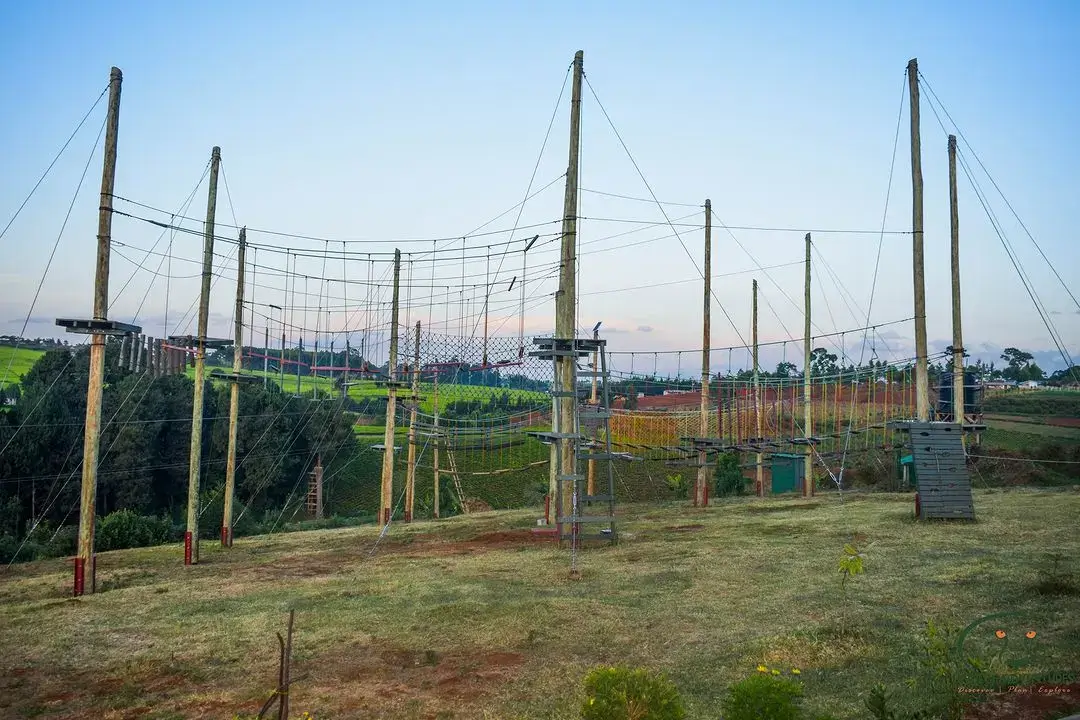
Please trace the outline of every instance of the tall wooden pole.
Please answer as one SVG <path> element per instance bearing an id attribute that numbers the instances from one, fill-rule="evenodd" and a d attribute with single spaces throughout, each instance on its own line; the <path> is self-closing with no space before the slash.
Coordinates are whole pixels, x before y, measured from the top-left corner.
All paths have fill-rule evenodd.
<path id="1" fill-rule="evenodd" d="M 105 357 L 105 335 L 93 334 L 91 338 L 82 467 L 79 532 L 76 558 L 74 564 L 74 596 L 82 596 L 88 589 L 92 594 L 96 588 L 96 565 L 94 551 L 94 539 L 97 477 L 100 443 L 100 427 Z M 93 318 L 106 321 L 109 301 L 109 278 L 113 192 L 115 183 L 122 73 L 119 68 L 111 67 L 103 167 L 99 206 Z"/>
<path id="2" fill-rule="evenodd" d="M 395 422 L 397 393 L 396 380 L 396 371 L 398 348 L 399 293 L 401 254 L 399 249 L 395 249 L 391 318 L 388 374 L 389 378 L 384 440 L 384 453 L 381 471 L 381 485 L 380 522 L 385 525 L 390 522 L 392 508 Z"/>
<path id="3" fill-rule="evenodd" d="M 754 412 L 756 425 L 756 442 L 760 448 L 763 432 L 762 404 L 761 400 L 759 366 L 758 313 L 758 284 L 755 278 L 752 282 L 752 350 L 754 401 L 755 408 Z M 763 465 L 763 453 L 759 450 L 756 454 L 756 485 L 759 496 L 765 496 Z"/>
<path id="4" fill-rule="evenodd" d="M 703 439 L 708 435 L 709 423 L 710 349 L 711 339 L 711 199 L 705 199 L 705 237 L 704 260 L 703 339 L 701 381 L 700 426 L 700 435 Z M 708 502 L 708 479 L 707 454 L 701 450 L 698 454 L 697 481 L 695 485 L 694 506 L 705 507 Z"/>
<path id="5" fill-rule="evenodd" d="M 960 268 L 959 257 L 959 231 L 956 159 L 956 136 L 948 135 L 948 146 L 950 194 L 951 264 L 953 347 L 953 422 L 962 424 L 964 420 L 965 401 L 964 394 L 964 356 L 961 316 Z"/>
<path id="6" fill-rule="evenodd" d="M 579 50 L 574 54 L 568 165 L 565 186 L 561 247 L 560 282 L 556 297 L 556 320 L 555 335 L 557 339 L 572 340 L 576 338 L 576 280 L 577 206 L 579 163 L 581 96 L 583 69 L 583 51 Z M 556 516 L 570 516 L 572 511 L 573 480 L 563 481 L 562 492 L 555 495 L 555 469 L 560 468 L 563 475 L 576 474 L 576 459 L 575 444 L 568 436 L 557 440 L 559 460 L 552 463 L 552 498 L 562 497 L 562 505 L 556 509 Z M 568 394 L 555 398 L 559 432 L 569 434 L 575 432 L 574 419 L 577 399 L 574 395 Z M 570 393 L 576 389 L 576 358 L 571 355 L 556 358 L 555 365 L 559 383 L 564 392 Z"/>
<path id="7" fill-rule="evenodd" d="M 433 458 L 433 500 L 434 508 L 433 515 L 437 520 L 440 516 L 440 446 L 441 440 L 439 428 L 439 411 L 438 388 L 439 375 L 436 369 L 433 384 L 433 433 L 434 437 Z"/>
<path id="8" fill-rule="evenodd" d="M 235 377 L 231 381 L 227 458 L 221 534 L 222 547 L 231 547 L 233 539 L 232 532 L 233 502 L 235 487 L 239 399 L 239 380 Z M 241 228 L 239 236 L 237 284 L 234 319 L 234 343 L 233 374 L 237 375 L 242 371 L 243 349 L 242 343 L 246 249 L 246 228 Z"/>
<path id="9" fill-rule="evenodd" d="M 811 346 L 811 251 L 812 245 L 811 234 L 807 233 L 805 237 L 804 302 L 804 357 L 803 380 L 803 415 L 804 435 L 807 442 L 805 446 L 804 471 L 802 494 L 807 497 L 813 494 L 813 454 L 814 450 L 810 439 L 814 434 L 812 428 Z"/>
<path id="10" fill-rule="evenodd" d="M 264 373 L 264 389 L 268 388 L 268 364 L 270 348 L 269 341 L 270 336 L 269 319 L 265 327 L 264 344 L 264 365 L 263 369 Z"/>
<path id="11" fill-rule="evenodd" d="M 592 361 L 592 379 L 591 388 L 590 405 L 595 406 L 598 404 L 598 371 L 599 355 L 598 350 L 594 350 Z M 596 463 L 595 459 L 590 458 L 587 462 L 587 483 L 586 494 L 591 497 L 595 494 L 595 485 Z M 599 339 L 599 331 L 598 328 L 594 330 L 593 339 Z"/>
<path id="12" fill-rule="evenodd" d="M 929 392 L 924 265 L 923 198 L 923 180 L 921 164 L 921 157 L 919 88 L 917 58 L 909 61 L 907 68 L 910 103 L 911 164 L 913 199 L 913 262 L 916 368 L 916 412 L 918 421 L 929 422 Z"/>
<path id="13" fill-rule="evenodd" d="M 192 426 L 190 443 L 187 524 L 184 540 L 184 565 L 198 564 L 199 556 L 198 529 L 198 508 L 201 465 L 205 367 L 205 353 L 212 271 L 218 176 L 220 164 L 220 147 L 214 146 L 212 153 L 205 230 L 198 326 L 196 342 Z"/>
<path id="14" fill-rule="evenodd" d="M 411 401 L 409 425 L 407 467 L 405 498 L 405 522 L 411 522 L 413 518 L 415 498 L 416 454 L 417 447 L 416 438 L 417 413 L 419 400 L 419 373 L 421 321 L 417 321 L 415 328 L 416 336 L 415 340 L 414 361 L 412 370 Z"/>

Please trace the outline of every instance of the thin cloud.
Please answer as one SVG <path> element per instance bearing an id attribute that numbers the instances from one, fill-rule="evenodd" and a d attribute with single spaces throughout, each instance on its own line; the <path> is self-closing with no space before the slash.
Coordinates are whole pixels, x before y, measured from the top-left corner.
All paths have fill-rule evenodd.
<path id="1" fill-rule="evenodd" d="M 647 333 L 653 332 L 653 327 L 646 325 L 640 325 L 636 328 L 638 332 Z"/>

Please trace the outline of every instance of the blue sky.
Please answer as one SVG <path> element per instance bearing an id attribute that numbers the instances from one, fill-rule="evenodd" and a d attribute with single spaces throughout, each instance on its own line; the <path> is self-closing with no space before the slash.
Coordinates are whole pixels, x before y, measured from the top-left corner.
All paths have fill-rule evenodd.
<path id="1" fill-rule="evenodd" d="M 345 246 L 355 253 L 412 252 L 413 305 L 404 315 L 455 333 L 473 334 L 484 290 L 461 290 L 460 243 L 440 243 L 433 282 L 429 243 L 394 243 L 392 239 L 459 237 L 523 199 L 573 52 L 583 48 L 589 81 L 658 199 L 693 205 L 709 197 L 720 220 L 733 226 L 875 230 L 881 226 L 906 62 L 912 57 L 1074 295 L 1080 292 L 1080 250 L 1073 240 L 1080 157 L 1074 127 L 1080 100 L 1080 10 L 1072 3 L 811 3 L 455 3 L 55 3 L 12 5 L 0 25 L 0 73 L 8 92 L 7 112 L 0 115 L 0 221 L 7 222 L 46 165 L 106 84 L 112 64 L 124 70 L 116 194 L 175 212 L 199 180 L 213 145 L 220 145 L 232 203 L 219 195 L 218 221 L 334 239 L 333 244 L 250 233 L 259 250 L 255 303 L 281 302 L 283 256 L 266 245 L 337 254 L 333 278 L 365 281 L 369 267 L 362 255 L 341 260 L 342 240 L 382 240 Z M 603 321 L 614 349 L 651 352 L 700 348 L 701 283 L 685 250 L 664 224 L 616 239 L 609 236 L 665 219 L 656 205 L 582 192 L 580 325 Z M 751 279 L 761 283 L 761 341 L 801 336 L 802 272 L 802 233 L 714 230 L 714 347 L 749 340 Z M 963 175 L 960 196 L 965 341 L 978 356 L 993 357 L 999 348 L 1017 344 L 1054 366 L 1053 343 Z M 876 285 L 877 234 L 816 234 L 814 333 L 862 327 L 873 288 L 871 323 L 883 325 L 912 316 L 910 236 L 885 235 Z M 0 332 L 19 332 L 104 114 L 103 102 L 0 243 Z M 154 334 L 174 331 L 195 297 L 201 240 L 195 234 L 174 234 L 170 283 L 135 267 L 162 232 L 145 223 L 117 217 L 111 291 L 116 319 L 138 319 Z M 26 333 L 52 334 L 52 317 L 90 314 L 100 152 L 93 159 Z M 950 339 L 946 142 L 923 89 L 922 119 L 929 338 L 934 349 Z M 583 105 L 582 188 L 642 198 L 648 192 L 587 88 Z M 1073 357 L 1080 355 L 1080 313 L 995 193 L 993 207 Z M 365 289 L 322 282 L 322 257 L 298 260 L 313 306 L 333 307 L 327 320 L 291 318 L 294 325 L 333 330 L 385 324 L 385 315 L 367 317 Z M 525 206 L 520 225 L 551 223 L 560 217 L 568 119 L 568 87 L 536 172 L 533 191 L 556 181 Z M 539 243 L 527 269 L 526 333 L 551 330 L 554 244 Z M 509 280 L 521 272 L 521 252 L 513 251 L 491 283 L 492 327 L 516 335 L 521 300 Z M 905 100 L 886 228 L 911 230 L 910 173 Z M 211 334 L 229 336 L 236 262 L 224 262 L 212 302 Z M 496 246 L 489 273 L 484 245 L 508 241 L 509 232 L 468 240 L 467 285 L 491 278 L 504 250 Z M 911 322 L 881 328 L 877 354 L 898 359 L 911 355 Z M 679 226 L 680 238 L 701 266 L 702 230 Z M 668 218 L 701 224 L 700 209 L 666 205 Z M 689 368 L 697 359 L 661 354 L 657 369 Z M 186 214 L 200 219 L 207 204 L 203 182 Z M 514 234 L 514 249 L 521 238 L 557 229 L 552 223 Z M 864 335 L 854 332 L 844 343 L 858 360 Z M 510 230 L 517 215 L 513 211 L 486 229 Z M 775 364 L 783 350 L 770 347 L 761 364 Z M 718 353 L 713 367 L 726 368 L 726 353 Z"/>

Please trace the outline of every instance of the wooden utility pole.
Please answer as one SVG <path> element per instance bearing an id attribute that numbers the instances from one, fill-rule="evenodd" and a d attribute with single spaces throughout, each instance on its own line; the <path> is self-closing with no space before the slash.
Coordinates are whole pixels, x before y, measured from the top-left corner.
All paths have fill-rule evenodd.
<path id="1" fill-rule="evenodd" d="M 710 366 L 711 322 L 711 199 L 705 199 L 705 240 L 704 257 L 703 340 L 701 382 L 700 425 L 700 435 L 703 439 L 708 435 Z M 707 453 L 699 450 L 698 461 L 697 481 L 695 485 L 694 506 L 706 507 L 708 501 L 708 493 L 707 489 L 709 476 L 707 464 Z"/>
<path id="2" fill-rule="evenodd" d="M 758 494 L 763 497 L 765 493 L 763 467 L 763 454 L 760 449 L 763 438 L 763 426 L 762 405 L 760 387 L 759 362 L 758 317 L 758 284 L 755 278 L 752 282 L 752 348 L 753 380 L 755 404 L 756 439 L 759 449 L 756 455 L 756 485 Z"/>
<path id="3" fill-rule="evenodd" d="M 812 247 L 811 234 L 807 233 L 805 237 L 804 300 L 804 357 L 803 380 L 803 417 L 805 444 L 804 473 L 802 495 L 808 497 L 813 494 L 813 456 L 814 450 L 811 439 L 814 434 L 812 428 L 811 344 L 811 251 Z"/>
<path id="4" fill-rule="evenodd" d="M 416 456 L 416 435 L 417 415 L 419 399 L 419 373 L 421 321 L 417 321 L 415 328 L 416 336 L 415 340 L 414 361 L 412 372 L 410 422 L 409 426 L 407 468 L 405 499 L 405 522 L 411 522 L 413 518 L 415 499 Z"/>
<path id="5" fill-rule="evenodd" d="M 958 201 L 956 161 L 956 136 L 948 135 L 948 146 L 950 194 L 951 264 L 953 347 L 953 397 L 952 402 L 953 422 L 963 424 L 965 411 L 963 345 L 961 314 Z"/>
<path id="6" fill-rule="evenodd" d="M 556 317 L 555 338 L 563 340 L 574 340 L 576 336 L 576 276 L 577 206 L 580 138 L 581 91 L 583 72 L 583 51 L 579 50 L 574 54 L 568 166 L 565 187 L 561 245 L 560 282 L 556 297 Z M 577 400 L 573 393 L 576 389 L 576 357 L 572 355 L 557 357 L 555 364 L 559 384 L 566 395 L 555 398 L 555 410 L 558 422 L 558 432 L 568 436 L 575 431 L 574 418 Z M 556 494 L 556 469 L 560 467 L 562 476 L 576 474 L 576 459 L 575 444 L 570 437 L 558 438 L 553 447 L 558 447 L 558 463 L 553 455 L 550 492 L 553 499 L 562 496 L 562 506 L 555 509 L 556 517 L 572 515 L 573 480 L 564 480 L 561 494 Z"/>
<path id="7" fill-rule="evenodd" d="M 76 559 L 74 565 L 74 596 L 82 596 L 89 589 L 90 594 L 96 590 L 96 564 L 94 550 L 94 540 L 97 474 L 99 458 L 100 428 L 105 357 L 105 335 L 94 333 L 91 337 L 82 467 L 79 534 Z M 109 278 L 113 192 L 115 183 L 122 73 L 119 68 L 111 67 L 103 166 L 99 209 L 93 314 L 95 320 L 106 321 L 109 301 Z"/>
<path id="8" fill-rule="evenodd" d="M 388 400 L 386 414 L 384 440 L 384 453 L 381 471 L 381 497 L 379 518 L 382 524 L 389 524 L 392 510 L 395 422 L 397 393 L 396 372 L 398 344 L 399 293 L 401 254 L 399 249 L 395 249 L 391 318 L 388 373 Z"/>
<path id="9" fill-rule="evenodd" d="M 198 519 L 201 464 L 206 343 L 212 271 L 218 177 L 220 164 L 220 147 L 214 146 L 212 152 L 205 229 L 200 301 L 196 344 L 192 426 L 190 443 L 187 524 L 184 540 L 184 565 L 198 564 L 199 556 Z"/>
<path id="10" fill-rule="evenodd" d="M 913 198 L 913 262 L 916 368 L 916 399 L 917 419 L 922 422 L 930 421 L 929 397 L 924 258 L 923 205 L 923 179 L 921 163 L 920 117 L 919 87 L 917 58 L 909 61 L 907 68 L 910 103 L 911 166 Z"/>
<path id="11" fill-rule="evenodd" d="M 440 516 L 440 446 L 441 440 L 439 426 L 438 382 L 439 378 L 438 368 L 436 369 L 433 384 L 433 436 L 434 443 L 433 450 L 433 498 L 434 508 L 433 515 L 437 520 Z"/>
<path id="12" fill-rule="evenodd" d="M 234 338 L 233 377 L 231 381 L 227 458 L 221 534 L 222 547 L 231 547 L 233 539 L 232 534 L 233 503 L 235 487 L 235 477 L 237 446 L 239 398 L 239 375 L 242 369 L 243 349 L 242 343 L 246 252 L 246 228 L 241 228 L 239 236 L 237 282 L 234 318 Z"/>

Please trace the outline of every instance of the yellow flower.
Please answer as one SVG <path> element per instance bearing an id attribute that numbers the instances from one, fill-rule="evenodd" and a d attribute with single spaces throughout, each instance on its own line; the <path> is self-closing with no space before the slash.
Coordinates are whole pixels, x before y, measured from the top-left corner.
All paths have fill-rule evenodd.
<path id="1" fill-rule="evenodd" d="M 768 672 L 768 668 L 764 665 L 758 665 L 756 669 L 758 670 L 756 671 L 763 673 Z"/>
<path id="2" fill-rule="evenodd" d="M 800 669 L 796 668 L 793 668 L 791 672 L 793 673 L 791 674 L 797 675 L 801 674 L 801 673 Z"/>
<path id="3" fill-rule="evenodd" d="M 781 674 L 779 670 L 777 669 L 772 669 L 771 672 L 772 675 L 779 675 Z"/>

